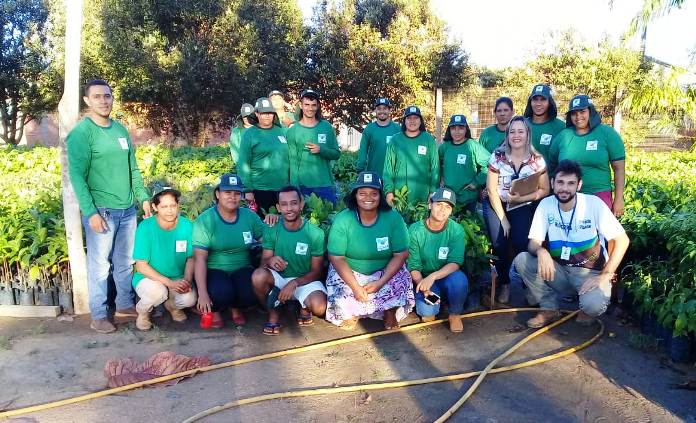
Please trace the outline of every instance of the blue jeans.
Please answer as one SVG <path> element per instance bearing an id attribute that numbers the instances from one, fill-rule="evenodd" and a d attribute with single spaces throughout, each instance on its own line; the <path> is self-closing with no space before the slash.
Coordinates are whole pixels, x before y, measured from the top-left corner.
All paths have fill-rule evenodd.
<path id="1" fill-rule="evenodd" d="M 505 212 L 511 228 L 507 238 L 504 234 L 501 222 L 497 215 L 490 205 L 490 201 L 487 198 L 483 203 L 483 213 L 492 247 L 494 255 L 498 258 L 494 261 L 497 273 L 499 285 L 506 285 L 510 283 L 510 276 L 511 264 L 514 257 L 521 252 L 527 251 L 529 241 L 528 237 L 533 216 L 533 207 L 530 205 L 525 206 Z"/>
<path id="2" fill-rule="evenodd" d="M 337 202 L 336 194 L 334 186 L 323 187 L 319 187 L 309 188 L 304 186 L 300 186 L 300 190 L 303 196 L 309 197 L 313 193 L 318 197 L 325 200 L 329 201 L 335 206 Z"/>
<path id="3" fill-rule="evenodd" d="M 462 314 L 468 293 L 468 281 L 466 275 L 460 270 L 454 272 L 442 279 L 436 280 L 431 289 L 432 292 L 440 296 L 448 301 L 450 314 Z M 425 297 L 423 292 L 418 291 L 415 296 L 416 306 L 416 313 L 422 317 L 434 316 L 438 314 L 440 309 L 440 304 L 430 305 L 425 302 Z"/>
<path id="4" fill-rule="evenodd" d="M 87 250 L 87 261 L 89 304 L 92 319 L 95 320 L 107 318 L 107 279 L 113 263 L 113 269 L 112 273 L 117 292 L 115 300 L 117 311 L 133 307 L 133 289 L 131 284 L 134 261 L 132 257 L 133 253 L 135 233 L 137 224 L 135 207 L 124 209 L 98 208 L 98 212 L 106 221 L 109 230 L 103 233 L 94 232 L 89 225 L 88 218 L 83 216 L 82 220 L 86 238 Z"/>

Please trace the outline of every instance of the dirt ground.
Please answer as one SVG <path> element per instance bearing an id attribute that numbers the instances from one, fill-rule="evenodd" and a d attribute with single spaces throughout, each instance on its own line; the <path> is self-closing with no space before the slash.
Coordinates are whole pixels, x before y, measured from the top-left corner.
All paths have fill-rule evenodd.
<path id="1" fill-rule="evenodd" d="M 520 328 L 531 314 L 523 313 L 465 320 L 465 332 L 453 335 L 442 325 L 321 350 L 204 373 L 169 387 L 147 388 L 30 415 L 18 420 L 36 422 L 179 422 L 207 408 L 239 398 L 303 388 L 422 378 L 481 369 L 492 359 L 531 331 Z M 636 328 L 605 315 L 607 333 L 599 342 L 580 353 L 540 365 L 487 377 L 472 398 L 450 421 L 468 422 L 696 422 L 696 391 L 677 389 L 677 385 L 696 378 L 696 368 L 690 365 L 672 365 L 661 352 L 636 349 Z M 132 323 L 122 324 L 116 334 L 102 335 L 91 332 L 86 316 L 67 323 L 51 319 L 0 319 L 0 408 L 14 408 L 61 399 L 105 388 L 104 365 L 111 358 L 146 359 L 157 352 L 170 351 L 187 355 L 206 355 L 215 363 L 324 341 L 350 335 L 321 320 L 311 327 L 299 329 L 287 311 L 282 336 L 270 337 L 260 334 L 265 315 L 251 312 L 246 327 L 227 326 L 220 331 L 200 331 L 195 315 L 183 325 L 172 323 L 167 316 L 156 320 L 157 328 L 147 333 L 137 332 Z M 435 420 L 465 392 L 474 379 L 378 391 L 271 401 L 228 410 L 203 420 L 207 422 L 426 422 Z M 590 338 L 598 329 L 598 325 L 588 328 L 569 322 L 528 344 L 504 362 L 508 364 L 552 353 Z M 379 321 L 362 321 L 356 333 L 380 330 Z M 403 324 L 418 322 L 413 314 Z"/>

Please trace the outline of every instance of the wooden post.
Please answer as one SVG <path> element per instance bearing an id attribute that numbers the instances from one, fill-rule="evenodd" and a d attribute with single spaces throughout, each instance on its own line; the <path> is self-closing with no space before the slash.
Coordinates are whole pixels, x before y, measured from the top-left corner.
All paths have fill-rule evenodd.
<path id="1" fill-rule="evenodd" d="M 66 146 L 65 142 L 67 135 L 77 122 L 79 117 L 80 97 L 80 58 L 82 21 L 83 15 L 82 8 L 83 0 L 66 0 L 65 66 L 64 93 L 59 104 L 59 141 L 62 182 L 62 191 L 65 227 L 71 271 L 74 308 L 76 314 L 85 314 L 89 312 L 86 258 L 83 241 L 80 209 L 69 176 Z"/>
<path id="2" fill-rule="evenodd" d="M 435 131 L 435 137 L 437 142 L 442 141 L 442 88 L 436 88 L 436 96 L 435 103 L 436 108 Z"/>

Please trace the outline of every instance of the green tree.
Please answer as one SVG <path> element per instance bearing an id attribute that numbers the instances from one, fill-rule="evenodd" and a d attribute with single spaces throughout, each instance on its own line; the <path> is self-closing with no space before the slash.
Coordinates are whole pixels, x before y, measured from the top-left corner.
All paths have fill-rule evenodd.
<path id="1" fill-rule="evenodd" d="M 349 0 L 345 1 L 324 1 L 316 8 L 311 27 L 306 83 L 321 91 L 334 121 L 360 129 L 368 120 L 374 99 L 386 95 L 400 107 L 410 103 L 425 104 L 428 97 L 425 93 L 437 87 L 455 88 L 470 82 L 468 56 L 456 42 L 450 42 L 444 22 L 432 14 L 429 1 L 403 0 Z"/>
<path id="2" fill-rule="evenodd" d="M 33 120 L 41 118 L 42 114 L 56 107 L 60 93 L 60 82 L 50 63 L 50 46 L 47 42 L 48 25 L 47 27 L 48 11 L 42 0 L 4 0 L 0 5 L 0 25 L 2 29 L 2 42 L 0 46 L 0 128 L 1 126 L 0 139 L 11 146 L 21 142 L 26 124 Z"/>

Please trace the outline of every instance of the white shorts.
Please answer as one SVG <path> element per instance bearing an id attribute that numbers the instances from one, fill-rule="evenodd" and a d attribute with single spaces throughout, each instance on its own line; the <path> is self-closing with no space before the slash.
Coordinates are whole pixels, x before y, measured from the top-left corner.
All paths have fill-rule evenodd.
<path id="1" fill-rule="evenodd" d="M 306 308 L 308 306 L 303 302 L 309 295 L 316 291 L 320 291 L 327 295 L 327 291 L 323 283 L 319 281 L 314 281 L 307 284 L 297 287 L 294 293 L 294 298 L 299 301 L 302 308 Z M 272 274 L 274 278 L 274 285 L 280 289 L 282 289 L 289 282 L 296 278 L 284 278 L 279 273 L 272 269 L 268 269 Z"/>

